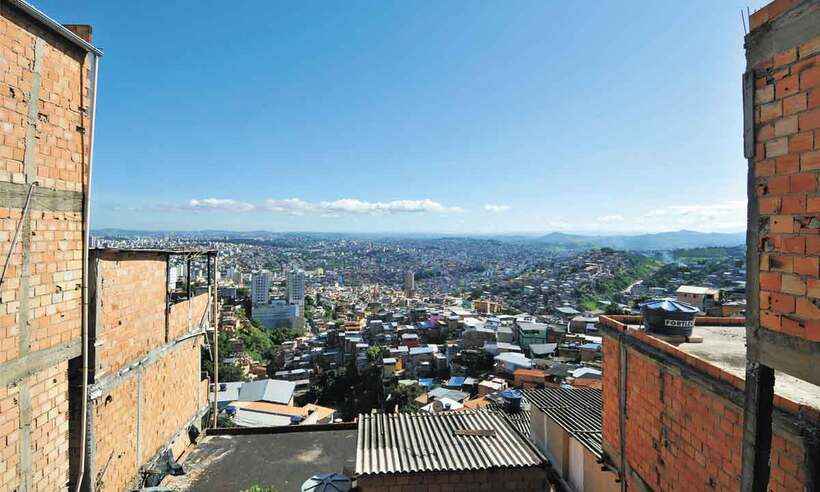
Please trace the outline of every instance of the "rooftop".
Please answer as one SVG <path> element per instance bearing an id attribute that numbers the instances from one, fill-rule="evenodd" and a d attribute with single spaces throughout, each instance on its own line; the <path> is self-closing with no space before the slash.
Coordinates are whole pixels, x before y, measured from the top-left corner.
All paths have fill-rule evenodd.
<path id="1" fill-rule="evenodd" d="M 502 413 L 483 410 L 469 410 L 436 414 L 385 414 L 359 415 L 359 436 L 356 457 L 356 475 L 407 473 L 433 471 L 452 471 L 543 466 L 545 458 L 529 440 L 517 431 Z"/>
<path id="2" fill-rule="evenodd" d="M 561 388 L 550 387 L 542 389 L 526 389 L 522 391 L 533 408 L 537 408 L 549 416 L 572 436 L 599 457 L 603 456 L 602 441 L 602 392 L 596 389 L 588 388 Z"/>
<path id="3" fill-rule="evenodd" d="M 684 363 L 699 367 L 716 378 L 723 379 L 742 391 L 746 375 L 746 329 L 742 318 L 697 318 L 693 329 L 692 338 L 703 339 L 700 343 L 677 343 L 673 345 L 666 340 L 645 331 L 640 323 L 642 318 L 634 316 L 612 316 L 603 318 L 606 325 L 629 334 L 635 338 L 647 342 Z M 784 405 L 795 414 L 802 408 L 809 410 L 814 415 L 820 414 L 820 387 L 781 372 L 775 371 L 775 395 L 782 400 L 775 400 L 776 405 Z M 714 368 L 715 374 L 710 371 L 710 367 Z"/>
<path id="4" fill-rule="evenodd" d="M 744 326 L 696 326 L 693 331 L 693 336 L 703 338 L 703 343 L 683 343 L 677 346 L 682 351 L 702 359 L 740 378 L 745 380 L 746 360 L 746 331 Z M 775 393 L 802 405 L 807 405 L 820 409 L 820 387 L 780 372 L 775 373 Z"/>
<path id="5" fill-rule="evenodd" d="M 254 484 L 273 487 L 276 491 L 299 490 L 303 482 L 315 474 L 328 472 L 351 473 L 356 449 L 357 432 L 353 430 L 326 430 L 320 431 L 258 434 L 248 435 L 223 435 L 209 436 L 202 439 L 184 461 L 187 475 L 167 478 L 162 484 L 174 490 L 218 491 L 231 490 L 246 490 Z"/>
<path id="6" fill-rule="evenodd" d="M 678 293 L 683 293 L 699 295 L 713 295 L 718 294 L 719 291 L 716 289 L 708 287 L 694 286 L 686 285 L 682 285 L 675 291 Z"/>

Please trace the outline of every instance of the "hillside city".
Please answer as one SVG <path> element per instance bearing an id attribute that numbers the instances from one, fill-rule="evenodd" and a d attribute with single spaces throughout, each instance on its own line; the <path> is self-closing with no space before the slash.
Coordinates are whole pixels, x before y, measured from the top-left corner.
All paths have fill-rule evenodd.
<path id="1" fill-rule="evenodd" d="M 534 241 L 445 237 L 426 239 L 398 238 L 317 237 L 309 234 L 288 234 L 276 239 L 216 238 L 195 235 L 121 233 L 97 235 L 95 241 L 97 247 L 133 249 L 219 250 L 217 278 L 221 315 L 219 375 L 225 425 L 251 426 L 276 425 L 297 409 L 282 409 L 281 404 L 293 402 L 296 408 L 322 408 L 325 421 L 349 421 L 373 410 L 432 411 L 437 400 L 450 409 L 486 406 L 503 389 L 552 383 L 599 388 L 601 384 L 601 337 L 597 326 L 599 314 L 641 314 L 641 303 L 652 298 L 686 298 L 688 291 L 697 293 L 696 305 L 706 316 L 744 316 L 745 307 L 745 250 L 742 246 L 643 251 L 627 251 Z M 293 389 L 261 418 L 259 403 L 248 413 L 232 399 L 245 381 L 291 382 Z M 170 267 L 169 289 L 179 292 L 208 288 L 206 267 L 181 261 Z M 203 366 L 212 368 L 213 361 L 203 358 Z"/>

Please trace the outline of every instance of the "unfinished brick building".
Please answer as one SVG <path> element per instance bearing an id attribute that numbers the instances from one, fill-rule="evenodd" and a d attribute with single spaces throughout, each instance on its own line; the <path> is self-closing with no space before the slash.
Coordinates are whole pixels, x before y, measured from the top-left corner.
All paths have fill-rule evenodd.
<path id="1" fill-rule="evenodd" d="M 743 456 L 743 490 L 761 490 L 779 478 L 776 457 L 778 453 L 778 405 L 773 403 L 773 389 L 783 373 L 814 384 L 815 392 L 820 391 L 820 342 L 820 198 L 818 184 L 820 169 L 820 0 L 776 0 L 751 16 L 750 31 L 745 40 L 747 69 L 743 77 L 744 125 L 744 152 L 748 162 L 748 233 L 747 237 L 748 359 Z M 805 469 L 807 488 L 818 487 L 820 460 L 817 426 L 805 448 L 810 465 Z"/>
<path id="2" fill-rule="evenodd" d="M 0 5 L 0 229 L 0 405 L 0 490 L 63 490 L 81 480 L 84 490 L 122 490 L 137 483 L 166 450 L 175 458 L 189 441 L 188 428 L 197 424 L 207 406 L 207 381 L 201 378 L 200 349 L 214 312 L 214 287 L 195 297 L 190 288 L 179 300 L 168 291 L 168 262 L 172 252 L 95 250 L 89 260 L 89 198 L 97 68 L 101 52 L 90 44 L 90 26 L 62 26 L 21 0 L 1 0 Z M 199 257 L 212 264 L 215 252 L 196 252 Z"/>
<path id="3" fill-rule="evenodd" d="M 622 484 L 631 490 L 739 490 L 743 481 L 742 457 L 744 420 L 746 361 L 746 331 L 743 318 L 697 318 L 693 335 L 703 342 L 672 344 L 643 330 L 641 317 L 627 316 L 601 317 L 603 339 L 603 447 L 609 466 L 624 478 Z M 820 395 L 815 391 L 818 387 L 780 373 L 775 394 L 772 431 L 771 480 L 766 490 L 812 490 L 816 482 L 817 431 L 820 420 Z"/>
<path id="4" fill-rule="evenodd" d="M 68 374 L 69 360 L 82 355 L 83 256 L 87 242 L 88 196 L 93 135 L 96 68 L 101 52 L 89 44 L 90 27 L 71 26 L 83 39 L 21 1 L 0 1 L 0 266 L 0 402 L 0 490 L 58 490 L 65 487 L 69 477 L 69 403 Z"/>
<path id="5" fill-rule="evenodd" d="M 749 162 L 747 260 L 747 319 L 697 318 L 693 343 L 673 343 L 642 330 L 640 317 L 602 317 L 604 374 L 603 443 L 607 466 L 620 475 L 623 489 L 654 490 L 816 490 L 820 481 L 820 319 L 820 196 L 817 189 L 820 166 L 820 0 L 776 0 L 750 17 L 750 32 L 746 37 L 747 72 L 743 75 L 744 150 Z"/>
<path id="6" fill-rule="evenodd" d="M 90 253 L 90 320 L 89 327 L 90 365 L 88 397 L 85 490 L 125 490 L 137 486 L 145 474 L 169 450 L 174 460 L 191 441 L 189 431 L 192 426 L 198 428 L 208 405 L 208 380 L 201 378 L 200 351 L 213 315 L 213 289 L 195 296 L 189 288 L 187 298 L 173 303 L 168 286 L 169 261 L 172 255 L 203 258 L 212 262 L 214 252 L 195 252 L 95 249 Z M 80 441 L 72 431 L 72 443 Z"/>

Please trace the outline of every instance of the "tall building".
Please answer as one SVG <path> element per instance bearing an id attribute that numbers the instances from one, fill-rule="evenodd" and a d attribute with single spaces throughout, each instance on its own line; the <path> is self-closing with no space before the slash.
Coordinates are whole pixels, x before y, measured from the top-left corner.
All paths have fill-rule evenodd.
<path id="1" fill-rule="evenodd" d="M 289 304 L 295 304 L 301 306 L 304 304 L 305 290 L 305 273 L 301 270 L 295 269 L 288 272 L 287 283 L 287 299 Z"/>
<path id="2" fill-rule="evenodd" d="M 404 284 L 404 289 L 405 293 L 408 297 L 412 297 L 415 291 L 415 277 L 413 271 L 408 271 L 405 273 Z"/>
<path id="3" fill-rule="evenodd" d="M 251 282 L 251 297 L 254 305 L 261 304 L 266 304 L 268 301 L 270 288 L 271 288 L 273 276 L 271 272 L 267 270 L 261 270 L 253 272 Z"/>
<path id="4" fill-rule="evenodd" d="M 273 329 L 281 326 L 284 322 L 290 327 L 294 327 L 296 320 L 300 315 L 300 305 L 296 304 L 292 304 L 283 299 L 277 299 L 265 304 L 256 305 L 252 312 L 252 318 L 264 327 L 268 329 Z"/>

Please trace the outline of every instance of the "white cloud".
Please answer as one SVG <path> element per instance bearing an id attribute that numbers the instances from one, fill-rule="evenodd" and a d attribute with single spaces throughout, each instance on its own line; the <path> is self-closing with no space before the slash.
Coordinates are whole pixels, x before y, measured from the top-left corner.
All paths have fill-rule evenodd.
<path id="1" fill-rule="evenodd" d="M 508 205 L 496 204 L 485 204 L 483 208 L 487 211 L 495 213 L 500 213 L 508 211 L 512 208 Z"/>
<path id="2" fill-rule="evenodd" d="M 231 199 L 206 198 L 204 199 L 191 199 L 188 204 L 188 208 L 192 210 L 215 211 L 240 212 L 248 212 L 254 210 L 256 207 L 252 204 Z"/>
<path id="3" fill-rule="evenodd" d="M 666 232 L 684 229 L 705 232 L 736 232 L 746 229 L 746 202 L 741 200 L 721 201 L 723 202 L 673 205 L 667 205 L 634 214 L 621 213 L 604 215 L 593 219 L 570 219 L 566 217 L 552 218 L 541 225 L 545 230 L 593 234 L 600 233 L 604 234 L 611 233 L 632 234 Z"/>
<path id="4" fill-rule="evenodd" d="M 618 214 L 614 214 L 612 215 L 608 215 L 602 216 L 597 218 L 595 221 L 603 224 L 607 224 L 621 222 L 625 221 L 625 216 Z"/>
<path id="5" fill-rule="evenodd" d="M 724 201 L 723 202 L 676 205 L 667 205 L 652 209 L 637 215 L 616 214 L 599 217 L 592 223 L 580 225 L 579 229 L 603 232 L 623 232 L 627 233 L 650 232 L 665 232 L 685 229 L 705 232 L 709 231 L 720 232 L 733 232 L 745 229 L 746 225 L 746 201 Z"/>
<path id="6" fill-rule="evenodd" d="M 300 215 L 311 213 L 334 216 L 343 215 L 358 215 L 367 214 L 371 215 L 386 214 L 413 213 L 459 213 L 465 211 L 459 207 L 448 207 L 429 199 L 417 200 L 397 200 L 386 202 L 369 202 L 351 198 L 346 198 L 333 201 L 307 202 L 297 198 L 280 200 L 270 199 L 266 200 L 264 208 L 272 212 Z"/>
<path id="7" fill-rule="evenodd" d="M 191 211 L 218 211 L 239 213 L 243 212 L 262 211 L 292 215 L 302 215 L 313 214 L 326 217 L 336 217 L 342 215 L 371 215 L 433 213 L 437 214 L 460 213 L 465 211 L 460 207 L 443 205 L 430 199 L 414 200 L 397 200 L 386 202 L 369 202 L 351 198 L 346 198 L 333 201 L 310 202 L 297 198 L 275 199 L 267 199 L 261 205 L 257 205 L 232 199 L 205 198 L 203 199 L 192 199 L 188 203 L 175 205 L 161 204 L 149 207 L 154 210 L 178 212 Z"/>
<path id="8" fill-rule="evenodd" d="M 654 223 L 663 230 L 669 230 L 685 228 L 700 230 L 741 230 L 746 228 L 746 201 L 736 200 L 706 204 L 671 205 L 651 210 L 638 219 L 645 225 L 651 227 Z"/>
<path id="9" fill-rule="evenodd" d="M 315 211 L 315 205 L 297 198 L 292 198 L 288 199 L 267 199 L 262 208 L 267 211 L 295 215 L 303 215 L 307 213 Z"/>
<path id="10" fill-rule="evenodd" d="M 255 210 L 256 206 L 252 204 L 232 199 L 210 198 L 204 198 L 202 199 L 192 199 L 186 203 L 180 204 L 174 204 L 162 203 L 140 207 L 135 207 L 128 209 L 132 211 L 140 211 L 144 210 L 166 212 L 232 212 L 236 213 L 249 212 Z"/>

